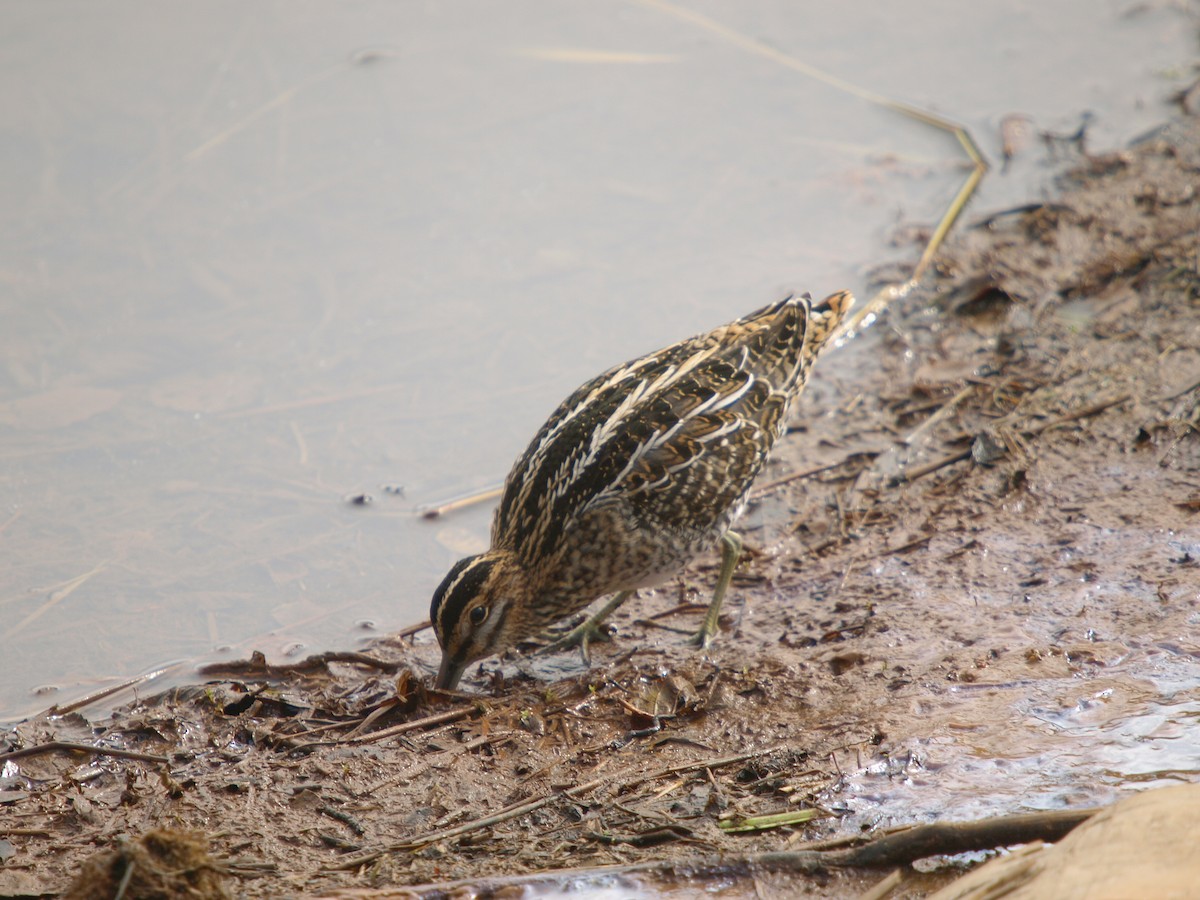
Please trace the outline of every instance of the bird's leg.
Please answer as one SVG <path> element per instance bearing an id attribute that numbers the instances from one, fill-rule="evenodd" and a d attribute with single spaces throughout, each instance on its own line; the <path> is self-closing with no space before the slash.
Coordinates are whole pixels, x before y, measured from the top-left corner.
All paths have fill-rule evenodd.
<path id="1" fill-rule="evenodd" d="M 740 558 L 743 544 L 740 535 L 732 531 L 728 531 L 721 537 L 722 558 L 721 567 L 713 597 L 701 628 L 689 642 L 702 649 L 707 648 L 718 631 L 718 622 L 721 607 L 735 569 Z"/>
<path id="2" fill-rule="evenodd" d="M 590 640 L 607 640 L 608 636 L 599 628 L 603 621 L 632 595 L 634 591 L 623 591 L 618 593 L 611 599 L 596 613 L 581 624 L 539 650 L 539 654 L 555 652 L 579 645 L 584 663 L 590 666 L 590 655 L 587 647 Z"/>

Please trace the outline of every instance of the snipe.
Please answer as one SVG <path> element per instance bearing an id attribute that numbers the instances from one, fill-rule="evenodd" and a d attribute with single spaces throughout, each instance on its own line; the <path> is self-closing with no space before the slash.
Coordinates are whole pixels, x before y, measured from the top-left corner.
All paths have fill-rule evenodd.
<path id="1" fill-rule="evenodd" d="M 742 547 L 731 528 L 785 423 L 790 406 L 803 388 L 814 361 L 854 301 L 849 291 L 840 291 L 814 306 L 809 295 L 793 296 L 720 327 L 617 366 L 582 385 L 556 409 L 509 472 L 493 524 L 490 550 L 455 563 L 433 596 L 430 618 L 443 651 L 436 687 L 453 689 L 470 662 L 505 650 L 610 593 L 616 596 L 596 615 L 554 645 L 585 644 L 597 625 L 638 588 L 659 584 L 720 543 L 723 561 L 709 609 L 695 642 L 706 647 L 717 630 L 719 611 Z"/>

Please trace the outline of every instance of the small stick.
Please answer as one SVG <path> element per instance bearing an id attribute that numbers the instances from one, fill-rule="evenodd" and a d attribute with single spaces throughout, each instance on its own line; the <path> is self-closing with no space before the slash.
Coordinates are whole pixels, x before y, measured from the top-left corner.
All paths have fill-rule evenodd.
<path id="1" fill-rule="evenodd" d="M 823 839 L 810 841 L 803 841 L 803 832 L 796 832 L 786 842 L 785 847 L 797 851 L 809 852 L 834 850 L 863 845 L 870 840 L 864 834 L 858 833 L 841 835 Z M 905 830 L 912 826 L 903 825 L 879 829 L 873 839 L 877 839 L 882 836 Z"/>
<path id="2" fill-rule="evenodd" d="M 779 487 L 795 481 L 838 468 L 845 464 L 851 456 L 835 463 L 809 469 L 787 475 L 766 483 L 751 493 L 749 499 L 754 500 L 759 499 Z"/>
<path id="3" fill-rule="evenodd" d="M 377 742 L 398 735 L 436 725 L 449 723 L 476 715 L 481 711 L 476 707 L 463 707 L 404 723 L 366 735 L 343 739 L 336 743 L 356 745 Z"/>
<path id="4" fill-rule="evenodd" d="M 902 554 L 917 547 L 928 543 L 934 535 L 930 534 L 909 541 L 897 547 L 883 550 L 879 555 L 886 556 Z"/>
<path id="5" fill-rule="evenodd" d="M 40 717 L 62 716 L 97 702 L 119 692 L 157 678 L 181 668 L 183 664 L 179 663 L 161 668 L 130 679 L 110 687 L 88 695 L 64 706 L 54 705 L 44 712 Z"/>
<path id="6" fill-rule="evenodd" d="M 831 752 L 829 755 L 830 760 L 833 764 L 834 768 L 838 775 L 838 780 L 844 780 L 845 776 L 841 769 L 836 756 L 836 752 Z"/>
<path id="7" fill-rule="evenodd" d="M 455 498 L 442 504 L 430 507 L 421 507 L 417 510 L 423 519 L 435 519 L 452 512 L 500 497 L 503 491 L 503 487 L 493 487 L 481 491 Z"/>
<path id="8" fill-rule="evenodd" d="M 1131 399 L 1132 394 L 1126 393 L 1108 400 L 1100 401 L 1077 409 L 1073 411 L 1041 423 L 1036 426 L 1021 430 L 1025 435 L 1037 435 L 1052 427 L 1090 417 L 1111 407 L 1122 404 Z"/>
<path id="9" fill-rule="evenodd" d="M 682 786 L 686 783 L 684 779 L 677 779 L 669 783 L 664 787 L 650 796 L 649 800 L 658 800 Z"/>
<path id="10" fill-rule="evenodd" d="M 967 449 L 944 457 L 921 466 L 909 469 L 891 479 L 892 487 L 905 482 L 911 482 L 940 469 L 970 457 L 973 450 Z"/>
<path id="11" fill-rule="evenodd" d="M 786 748 L 778 746 L 731 756 L 707 759 L 668 767 L 633 780 L 621 786 L 624 791 L 637 784 L 667 776 L 698 769 L 706 769 L 719 768 L 769 754 Z"/>
<path id="12" fill-rule="evenodd" d="M 331 869 L 335 870 L 345 870 L 358 868 L 371 862 L 388 853 L 412 850 L 430 844 L 460 836 L 540 809 L 560 799 L 575 799 L 576 795 L 586 793 L 608 782 L 608 778 L 599 778 L 577 787 L 555 792 L 538 799 L 511 806 L 499 812 L 475 819 L 462 825 L 429 833 L 423 836 L 394 844 L 369 853 L 345 860 Z"/>
<path id="13" fill-rule="evenodd" d="M 478 709 L 474 707 L 465 707 L 418 719 L 365 735 L 347 736 L 326 741 L 315 741 L 295 745 L 290 748 L 292 752 L 303 752 L 319 746 L 368 744 L 429 726 L 454 722 L 478 713 Z M 323 726 L 303 732 L 299 737 L 325 730 L 334 726 Z M 281 735 L 280 740 L 287 741 L 290 736 Z M 352 723 L 334 723 L 344 725 Z"/>
<path id="14" fill-rule="evenodd" d="M 18 510 L 6 521 L 0 527 L 0 535 L 23 515 L 23 510 Z"/>
<path id="15" fill-rule="evenodd" d="M 212 676 L 231 675 L 235 677 L 251 675 L 273 676 L 326 670 L 330 662 L 343 662 L 373 668 L 389 674 L 395 673 L 401 668 L 400 664 L 379 659 L 364 653 L 353 651 L 330 651 L 309 656 L 297 663 L 268 664 L 260 654 L 254 653 L 249 660 L 220 661 L 202 666 L 198 671 L 201 675 Z"/>
<path id="16" fill-rule="evenodd" d="M 1157 402 L 1167 402 L 1175 400 L 1184 395 L 1200 388 L 1200 379 L 1171 394 L 1157 398 Z M 1 533 L 20 513 L 18 513 L 4 526 L 0 528 Z"/>
<path id="17" fill-rule="evenodd" d="M 501 731 L 475 738 L 457 747 L 450 748 L 437 754 L 418 768 L 393 775 L 366 788 L 360 795 L 370 797 L 382 789 L 407 781 L 412 781 L 432 768 L 448 762 L 452 758 L 474 750 L 485 745 L 509 739 L 518 732 L 512 731 Z"/>
<path id="18" fill-rule="evenodd" d="M 1101 809 L 1093 807 L 1076 810 L 1061 810 L 1004 816 L 989 819 L 960 822 L 936 822 L 895 832 L 859 847 L 822 854 L 827 865 L 842 867 L 875 867 L 901 865 L 932 855 L 948 855 L 1028 842 L 1034 840 L 1057 841 Z"/>
<path id="19" fill-rule="evenodd" d="M 409 886 L 414 898 L 453 897 L 456 889 L 470 888 L 470 896 L 491 896 L 507 888 L 531 888 L 549 881 L 556 885 L 569 882 L 584 890 L 590 880 L 603 878 L 611 885 L 612 879 L 632 875 L 652 875 L 661 878 L 685 874 L 694 882 L 720 878 L 749 877 L 765 872 L 809 873 L 829 867 L 889 867 L 903 865 L 929 856 L 989 849 L 1037 840 L 1056 841 L 1099 811 L 1098 807 L 1007 816 L 972 822 L 942 822 L 905 829 L 858 848 L 842 851 L 780 851 L 734 856 L 715 856 L 598 867 L 563 869 L 518 876 L 502 876 Z"/>
<path id="20" fill-rule="evenodd" d="M 935 425 L 949 416 L 958 405 L 974 392 L 976 385 L 969 384 L 931 415 L 906 437 L 902 438 L 902 442 L 907 445 L 915 444 L 918 439 Z"/>
<path id="21" fill-rule="evenodd" d="M 23 630 L 68 597 L 89 580 L 107 567 L 109 561 L 103 561 L 89 571 L 65 583 L 49 594 L 46 600 L 36 609 L 31 612 L 0 636 L 0 645 L 10 640 Z"/>
<path id="22" fill-rule="evenodd" d="M 685 600 L 668 609 L 650 615 L 650 616 L 637 620 L 639 622 L 652 622 L 656 620 L 670 617 L 680 613 L 693 612 L 705 609 L 708 607 L 705 603 L 699 603 Z"/>
<path id="23" fill-rule="evenodd" d="M 903 869 L 895 869 L 887 876 L 857 898 L 857 900 L 884 900 L 894 889 L 900 885 L 903 879 Z"/>
<path id="24" fill-rule="evenodd" d="M 324 725 L 316 726 L 291 734 L 284 734 L 277 731 L 272 731 L 272 737 L 281 744 L 291 745 L 294 741 L 333 730 L 340 729 L 350 726 L 357 727 L 366 718 L 364 718 L 333 722 Z"/>
<path id="25" fill-rule="evenodd" d="M 354 651 L 331 651 L 320 654 L 319 658 L 325 662 L 343 662 L 377 669 L 388 674 L 392 674 L 400 670 L 400 664 L 382 660 L 365 653 Z"/>
<path id="26" fill-rule="evenodd" d="M 167 764 L 171 761 L 165 756 L 72 742 L 52 741 L 34 746 L 0 754 L 0 762 L 57 751 L 80 752 L 161 764 Z"/>
<path id="27" fill-rule="evenodd" d="M 396 636 L 402 639 L 416 634 L 426 629 L 431 627 L 431 623 L 428 619 L 409 626 L 396 632 Z"/>
<path id="28" fill-rule="evenodd" d="M 118 886 L 118 889 L 113 900 L 123 900 L 135 870 L 137 860 L 124 853 L 126 865 L 125 871 Z"/>
<path id="29" fill-rule="evenodd" d="M 318 808 L 318 812 L 345 824 L 357 835 L 361 836 L 366 833 L 364 826 L 355 818 L 348 813 L 326 804 Z"/>
<path id="30" fill-rule="evenodd" d="M 1112 407 L 1127 402 L 1133 395 L 1126 393 L 1117 397 L 1087 405 L 1057 417 L 1020 430 L 1021 435 L 1036 436 L 1051 428 L 1093 416 Z M 892 479 L 893 486 L 906 482 L 911 482 L 947 466 L 970 457 L 972 450 L 968 448 L 915 468 L 909 469 Z"/>

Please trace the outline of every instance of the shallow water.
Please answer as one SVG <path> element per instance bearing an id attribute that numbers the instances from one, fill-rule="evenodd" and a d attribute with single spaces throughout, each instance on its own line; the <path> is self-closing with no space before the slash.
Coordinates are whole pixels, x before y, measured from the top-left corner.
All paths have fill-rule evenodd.
<path id="1" fill-rule="evenodd" d="M 1196 680 L 1199 650 L 1192 639 L 1200 620 L 1195 587 L 1145 581 L 1138 573 L 1194 550 L 1194 541 L 1181 533 L 1130 526 L 1120 530 L 1091 524 L 1058 547 L 1036 540 L 1037 522 L 1016 522 L 1019 513 L 1004 520 L 1009 529 L 990 530 L 977 563 L 967 554 L 955 562 L 970 587 L 960 599 L 947 597 L 943 580 L 915 577 L 893 558 L 883 561 L 875 570 L 886 579 L 902 579 L 906 591 L 922 605 L 971 607 L 985 627 L 987 646 L 1015 648 L 1060 645 L 1064 662 L 1060 675 L 1032 660 L 1024 678 L 1010 678 L 1003 664 L 979 670 L 979 680 L 960 683 L 912 702 L 913 713 L 924 720 L 934 736 L 906 739 L 903 751 L 882 762 L 842 761 L 846 779 L 825 800 L 843 815 L 842 828 L 926 820 L 985 818 L 999 811 L 1044 810 L 1109 804 L 1129 791 L 1200 780 L 1200 681 Z M 1042 571 L 1031 602 L 993 588 L 997 568 L 1022 574 Z M 1096 474 L 1114 484 L 1131 482 L 1133 475 L 1114 466 Z M 929 662 L 941 656 L 945 647 L 932 641 L 925 648 L 907 648 Z"/>
<path id="2" fill-rule="evenodd" d="M 984 818 L 1002 810 L 1048 810 L 1110 803 L 1129 791 L 1200 779 L 1200 698 L 1193 689 L 1188 697 L 1176 701 L 1157 693 L 1149 684 L 1138 692 L 1127 678 L 1115 676 L 1111 685 L 1082 684 L 1067 696 L 1021 699 L 1022 685 L 993 689 L 996 722 L 1009 732 L 1008 741 L 999 741 L 989 726 L 967 727 L 958 735 L 910 742 L 908 757 L 850 770 L 844 784 L 829 798 L 830 806 L 843 814 L 842 827 L 866 826 L 923 820 Z M 972 731 L 991 736 L 986 750 L 971 753 Z M 975 712 L 991 705 L 972 691 Z M 1009 746 L 1012 756 L 997 756 L 995 746 Z M 1083 770 L 1094 774 L 1083 783 L 1077 775 Z"/>
<path id="3" fill-rule="evenodd" d="M 915 255 L 895 234 L 935 221 L 964 178 L 962 155 L 951 138 L 793 71 L 761 48 L 773 48 L 873 91 L 957 117 L 998 160 L 1000 118 L 1022 112 L 1040 128 L 1068 134 L 1090 113 L 1089 148 L 1119 147 L 1162 120 L 1194 48 L 1187 17 L 1177 9 L 1094 2 L 829 6 L 714 2 L 692 6 L 732 30 L 724 34 L 650 2 L 568 7 L 547 2 L 320 6 L 219 2 L 188 8 L 70 1 L 9 6 L 0 40 L 0 194 L 0 311 L 0 720 L 22 716 L 173 661 L 262 649 L 274 657 L 339 646 L 422 619 L 432 589 L 453 559 L 485 542 L 489 510 L 480 508 L 429 524 L 414 509 L 498 481 L 541 419 L 575 383 L 614 362 L 734 317 L 791 290 L 863 289 L 873 265 Z M 1036 196 L 1052 169 L 1036 147 L 987 179 L 975 208 L 992 209 Z M 1172 708 L 1163 723 L 1195 735 L 1195 708 Z"/>

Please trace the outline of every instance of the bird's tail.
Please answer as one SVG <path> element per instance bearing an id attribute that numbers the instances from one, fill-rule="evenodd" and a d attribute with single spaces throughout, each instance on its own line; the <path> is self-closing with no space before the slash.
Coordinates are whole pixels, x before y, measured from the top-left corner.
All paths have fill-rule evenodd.
<path id="1" fill-rule="evenodd" d="M 811 348 L 811 353 L 815 356 L 837 329 L 855 302 L 853 294 L 847 290 L 841 290 L 829 296 L 811 308 L 805 343 Z"/>
<path id="2" fill-rule="evenodd" d="M 843 320 L 854 303 L 853 293 L 842 289 L 814 305 L 806 294 L 801 299 L 806 315 L 804 325 L 803 342 L 794 368 L 787 380 L 786 391 L 792 397 L 796 396 L 803 388 L 815 360 Z"/>

